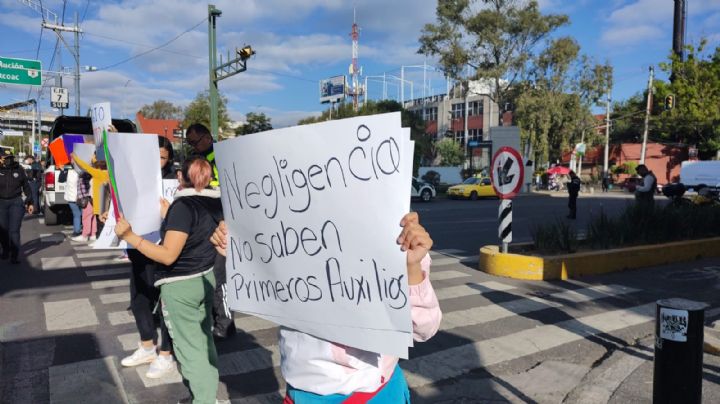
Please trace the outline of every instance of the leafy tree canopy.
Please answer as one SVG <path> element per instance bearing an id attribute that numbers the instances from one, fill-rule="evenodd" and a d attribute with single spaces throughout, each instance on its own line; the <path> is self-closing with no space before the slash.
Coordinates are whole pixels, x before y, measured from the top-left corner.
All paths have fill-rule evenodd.
<path id="1" fill-rule="evenodd" d="M 235 130 L 236 135 L 244 135 L 261 132 L 273 129 L 271 122 L 271 118 L 267 117 L 264 113 L 258 113 L 250 112 L 246 114 L 246 123 Z"/>

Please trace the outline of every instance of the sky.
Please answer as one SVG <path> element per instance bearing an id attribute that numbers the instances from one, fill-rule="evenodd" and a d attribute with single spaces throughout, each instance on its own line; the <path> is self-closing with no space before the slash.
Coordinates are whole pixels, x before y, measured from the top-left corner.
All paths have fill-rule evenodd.
<path id="1" fill-rule="evenodd" d="M 386 76 L 387 98 L 400 99 L 399 76 L 404 65 L 406 80 L 412 83 L 412 94 L 419 98 L 423 91 L 423 65 L 435 67 L 435 60 L 416 53 L 423 24 L 435 22 L 436 0 L 215 0 L 214 5 L 223 12 L 217 20 L 217 45 L 223 55 L 247 44 L 257 52 L 247 63 L 248 70 L 219 82 L 220 92 L 227 97 L 230 117 L 241 122 L 248 112 L 265 113 L 276 127 L 294 125 L 299 119 L 318 114 L 328 106 L 319 103 L 319 80 L 348 73 L 352 52 L 350 33 L 354 6 L 360 30 L 359 63 L 368 79 L 368 97 L 379 100 L 383 94 L 382 75 Z M 96 71 L 81 71 L 81 112 L 96 102 L 111 101 L 114 117 L 132 117 L 139 108 L 160 98 L 184 106 L 208 87 L 208 36 L 207 3 L 189 0 L 128 0 L 106 1 L 74 0 L 43 0 L 42 5 L 55 14 L 68 25 L 74 24 L 76 12 L 83 32 L 80 41 L 80 66 L 93 66 Z M 673 0 L 540 0 L 542 13 L 562 13 L 570 16 L 570 24 L 556 31 L 553 36 L 572 36 L 580 43 L 581 52 L 601 63 L 609 62 L 614 68 L 613 100 L 623 100 L 646 88 L 649 65 L 655 66 L 658 79 L 667 78 L 657 65 L 667 60 L 672 44 Z M 38 59 L 43 63 L 45 88 L 0 84 L 0 105 L 38 97 L 40 89 L 40 109 L 50 111 L 49 89 L 55 82 L 53 72 L 74 69 L 74 58 L 60 41 L 60 57 L 53 57 L 57 38 L 53 31 L 41 28 L 42 15 L 27 5 L 41 0 L 0 0 L 0 57 Z M 708 39 L 713 47 L 720 45 L 720 0 L 688 0 L 687 43 L 696 43 L 703 37 Z M 429 70 L 426 77 L 425 95 L 445 93 L 446 84 L 442 74 Z M 70 89 L 70 103 L 74 106 L 72 76 L 64 76 L 63 85 Z M 405 99 L 410 98 L 411 86 L 405 83 Z M 65 33 L 66 42 L 72 44 L 72 34 Z"/>

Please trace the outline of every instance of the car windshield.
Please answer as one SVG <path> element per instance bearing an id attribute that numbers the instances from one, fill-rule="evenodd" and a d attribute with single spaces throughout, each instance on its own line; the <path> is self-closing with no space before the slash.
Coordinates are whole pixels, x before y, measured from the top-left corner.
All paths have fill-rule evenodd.
<path id="1" fill-rule="evenodd" d="M 478 179 L 472 177 L 467 179 L 462 183 L 465 184 L 470 184 L 470 185 L 478 183 Z"/>

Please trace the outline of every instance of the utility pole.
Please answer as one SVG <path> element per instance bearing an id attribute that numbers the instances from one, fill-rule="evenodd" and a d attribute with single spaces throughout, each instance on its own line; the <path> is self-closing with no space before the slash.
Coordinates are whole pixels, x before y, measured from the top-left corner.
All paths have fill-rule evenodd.
<path id="1" fill-rule="evenodd" d="M 246 62 L 255 52 L 251 46 L 246 45 L 239 49 L 236 47 L 236 57 L 231 60 L 228 52 L 228 62 L 217 64 L 216 22 L 216 18 L 220 16 L 223 12 L 210 3 L 208 6 L 209 38 L 209 93 L 211 133 L 215 142 L 217 142 L 219 137 L 218 121 L 219 105 L 219 98 L 217 82 L 247 70 Z"/>
<path id="2" fill-rule="evenodd" d="M 609 169 L 608 165 L 609 153 L 609 147 L 610 125 L 610 116 L 611 94 L 611 90 L 609 87 L 607 91 L 606 108 L 605 131 L 604 161 L 603 166 L 603 172 L 606 177 Z"/>
<path id="3" fill-rule="evenodd" d="M 649 66 L 649 79 L 648 83 L 646 111 L 644 123 L 643 141 L 642 143 L 640 159 L 640 165 L 645 163 L 647 143 L 649 122 L 649 118 L 651 111 L 652 106 L 653 90 L 654 68 L 653 66 Z"/>

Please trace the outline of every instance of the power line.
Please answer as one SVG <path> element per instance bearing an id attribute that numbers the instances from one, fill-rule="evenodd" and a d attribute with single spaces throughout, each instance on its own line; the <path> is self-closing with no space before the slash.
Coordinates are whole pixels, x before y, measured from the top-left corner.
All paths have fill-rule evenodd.
<path id="1" fill-rule="evenodd" d="M 167 46 L 189 32 L 193 30 L 202 24 L 207 20 L 207 16 L 195 25 L 179 34 L 170 40 L 158 46 L 130 57 L 107 66 L 101 67 L 96 69 L 96 71 L 107 70 L 118 66 L 125 63 L 143 56 Z"/>
<path id="2" fill-rule="evenodd" d="M 128 44 L 132 45 L 141 46 L 148 48 L 154 48 L 156 45 L 152 45 L 135 42 L 129 41 L 108 36 L 85 31 L 84 34 L 114 41 Z M 198 59 L 203 59 L 205 58 L 180 52 L 164 49 L 157 49 L 164 52 L 165 52 L 193 58 Z"/>
<path id="3" fill-rule="evenodd" d="M 80 25 L 81 24 L 83 23 L 87 13 L 90 2 L 90 0 L 87 0 L 86 4 L 82 17 L 80 21 Z"/>

